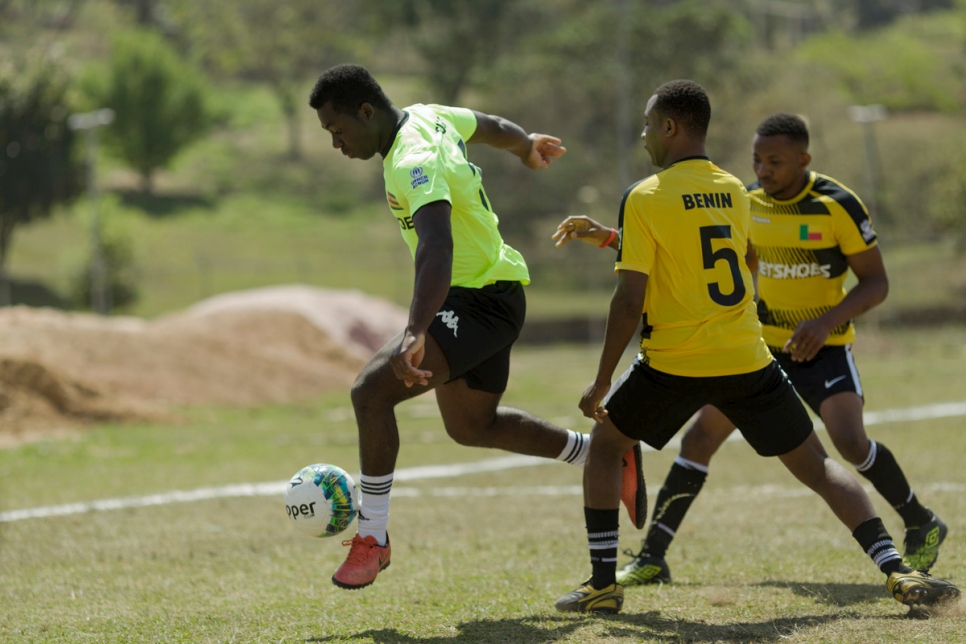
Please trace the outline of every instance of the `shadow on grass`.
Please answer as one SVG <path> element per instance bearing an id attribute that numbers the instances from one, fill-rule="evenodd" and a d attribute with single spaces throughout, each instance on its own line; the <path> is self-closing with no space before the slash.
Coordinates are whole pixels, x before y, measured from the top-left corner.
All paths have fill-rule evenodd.
<path id="1" fill-rule="evenodd" d="M 191 208 L 200 208 L 211 209 L 215 207 L 216 203 L 214 199 L 195 194 L 146 194 L 140 191 L 132 190 L 117 190 L 115 192 L 125 206 L 143 211 L 150 217 L 161 218 L 170 216 Z"/>
<path id="2" fill-rule="evenodd" d="M 790 590 L 796 595 L 812 599 L 823 604 L 842 607 L 874 602 L 885 597 L 889 597 L 885 585 L 845 583 L 819 583 L 772 581 L 765 581 L 753 585 L 764 587 L 770 587 Z"/>
<path id="3" fill-rule="evenodd" d="M 760 622 L 739 622 L 728 624 L 714 624 L 662 618 L 657 610 L 641 614 L 622 614 L 604 617 L 581 615 L 474 621 L 461 623 L 452 635 L 432 637 L 419 637 L 403 633 L 393 629 L 368 630 L 349 636 L 354 640 L 387 644 L 455 644 L 459 642 L 499 643 L 510 642 L 554 642 L 568 637 L 587 624 L 587 620 L 601 620 L 595 624 L 595 639 L 626 638 L 633 640 L 704 643 L 719 642 L 778 642 L 803 629 L 810 629 L 853 617 L 849 615 L 813 615 L 765 620 Z M 306 642 L 346 641 L 346 635 L 314 637 Z"/>

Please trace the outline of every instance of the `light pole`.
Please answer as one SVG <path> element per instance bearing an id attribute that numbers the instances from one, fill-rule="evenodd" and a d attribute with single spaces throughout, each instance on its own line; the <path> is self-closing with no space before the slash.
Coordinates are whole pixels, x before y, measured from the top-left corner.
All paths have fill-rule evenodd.
<path id="1" fill-rule="evenodd" d="M 101 231 L 97 187 L 95 177 L 95 165 L 97 149 L 97 128 L 108 125 L 114 120 L 115 113 L 112 109 L 104 108 L 92 112 L 72 114 L 68 119 L 68 127 L 74 130 L 84 131 L 86 144 L 87 185 L 91 211 L 91 231 L 90 235 L 91 255 L 90 277 L 91 281 L 91 307 L 94 312 L 104 315 L 109 312 L 109 292 L 107 286 L 107 270 L 101 243 Z"/>
<path id="2" fill-rule="evenodd" d="M 877 206 L 876 147 L 875 145 L 874 122 L 887 118 L 887 111 L 884 105 L 878 104 L 870 105 L 853 105 L 848 108 L 848 114 L 852 121 L 863 124 L 864 134 L 865 170 L 867 189 L 867 201 L 870 213 L 874 219 L 878 215 Z"/>

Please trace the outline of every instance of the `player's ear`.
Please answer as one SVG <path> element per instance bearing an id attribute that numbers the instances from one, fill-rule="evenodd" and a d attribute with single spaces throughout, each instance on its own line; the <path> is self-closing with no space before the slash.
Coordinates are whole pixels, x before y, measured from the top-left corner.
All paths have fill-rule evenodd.
<path id="1" fill-rule="evenodd" d="M 678 126 L 675 120 L 669 117 L 666 117 L 663 122 L 663 133 L 665 137 L 669 137 L 674 136 L 678 129 Z"/>
<path id="2" fill-rule="evenodd" d="M 363 102 L 359 109 L 359 117 L 364 120 L 372 120 L 375 114 L 375 109 L 369 102 Z"/>
<path id="3" fill-rule="evenodd" d="M 800 158 L 800 165 L 804 168 L 809 166 L 812 158 L 810 154 L 806 151 L 801 153 Z"/>

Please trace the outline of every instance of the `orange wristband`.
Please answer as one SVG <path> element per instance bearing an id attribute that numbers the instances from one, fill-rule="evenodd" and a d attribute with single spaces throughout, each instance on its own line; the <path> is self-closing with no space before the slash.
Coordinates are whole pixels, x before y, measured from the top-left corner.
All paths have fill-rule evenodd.
<path id="1" fill-rule="evenodd" d="M 605 248 L 609 246 L 618 234 L 617 230 L 612 228 L 609 236 L 606 241 L 599 246 L 601 248 Z"/>

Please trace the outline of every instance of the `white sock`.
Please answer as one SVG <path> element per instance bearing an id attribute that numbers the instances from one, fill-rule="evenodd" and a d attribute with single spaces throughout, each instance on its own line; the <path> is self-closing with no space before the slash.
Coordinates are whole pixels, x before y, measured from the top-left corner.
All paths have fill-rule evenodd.
<path id="1" fill-rule="evenodd" d="M 368 476 L 360 473 L 360 505 L 358 517 L 358 534 L 362 537 L 373 536 L 381 547 L 387 544 L 387 527 L 389 515 L 390 493 L 393 480 L 393 474 L 378 476 Z"/>
<path id="2" fill-rule="evenodd" d="M 567 429 L 568 440 L 566 445 L 561 454 L 556 457 L 557 460 L 580 466 L 584 465 L 589 450 L 590 440 L 590 434 L 580 434 L 571 430 Z"/>

